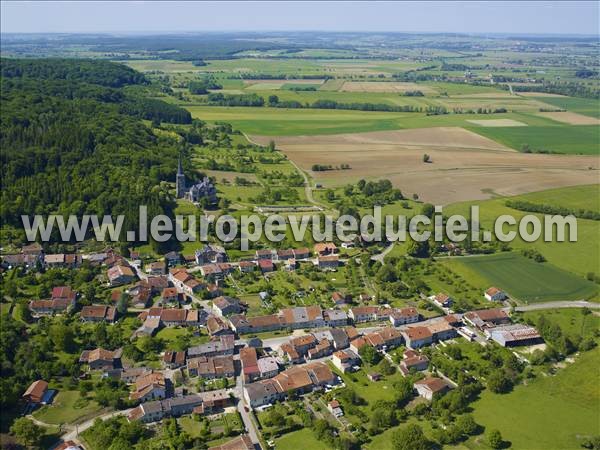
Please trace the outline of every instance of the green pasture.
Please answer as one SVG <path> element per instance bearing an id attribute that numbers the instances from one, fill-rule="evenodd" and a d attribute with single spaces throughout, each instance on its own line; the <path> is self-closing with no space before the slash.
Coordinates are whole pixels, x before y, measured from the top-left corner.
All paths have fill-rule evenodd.
<path id="1" fill-rule="evenodd" d="M 600 127 L 593 125 L 576 125 L 560 124 L 555 126 L 500 127 L 469 127 L 473 131 L 517 150 L 521 151 L 524 145 L 528 145 L 532 151 L 547 151 L 570 154 L 581 154 L 596 155 L 600 154 Z"/>
<path id="2" fill-rule="evenodd" d="M 488 115 L 484 114 L 455 114 L 427 116 L 423 113 L 404 113 L 317 109 L 292 109 L 261 107 L 223 107 L 196 105 L 182 105 L 191 112 L 192 116 L 208 122 L 223 121 L 230 123 L 237 129 L 249 134 L 273 136 L 284 135 L 308 135 L 331 134 L 437 127 L 459 126 L 484 135 L 489 130 L 510 130 L 514 128 L 528 128 L 530 127 L 487 128 L 473 125 L 468 120 L 512 119 L 534 126 L 553 126 L 557 129 L 569 128 L 566 126 L 556 125 L 556 122 L 530 114 L 512 113 Z M 307 92 L 312 95 L 320 93 Z M 298 93 L 290 92 L 293 96 Z M 586 128 L 580 126 L 575 129 Z"/>
<path id="3" fill-rule="evenodd" d="M 536 97 L 536 100 L 559 108 L 593 117 L 600 118 L 600 100 L 570 97 Z"/>
<path id="4" fill-rule="evenodd" d="M 600 230 L 600 221 L 577 219 L 577 242 L 558 242 L 554 239 L 547 243 L 542 239 L 529 243 L 518 238 L 509 244 L 515 249 L 532 248 L 540 252 L 552 265 L 577 274 L 583 277 L 590 271 L 598 271 L 600 264 L 600 250 L 596 244 Z M 600 185 L 590 185 L 588 186 L 579 186 L 548 190 L 510 198 L 552 205 L 557 198 L 557 206 L 567 206 L 573 203 L 573 207 L 597 210 Z M 532 213 L 519 211 L 505 206 L 506 198 L 499 198 L 490 200 L 463 202 L 444 207 L 444 215 L 462 214 L 469 218 L 470 205 L 475 205 L 479 207 L 480 220 L 482 227 L 488 230 L 492 230 L 496 218 L 505 214 L 512 215 L 518 221 L 524 216 Z M 516 227 L 505 227 L 505 231 L 516 230 Z M 543 215 L 535 214 L 542 221 Z"/>
<path id="5" fill-rule="evenodd" d="M 600 434 L 600 385 L 598 381 L 598 368 L 600 364 L 600 350 L 596 349 L 576 356 L 576 362 L 570 364 L 553 376 L 540 377 L 523 385 L 518 385 L 510 394 L 495 394 L 485 389 L 478 401 L 472 404 L 475 421 L 488 429 L 499 429 L 505 441 L 510 442 L 513 449 L 559 449 L 563 450 L 580 449 L 583 438 Z M 478 449 L 487 447 L 479 445 L 472 439 L 466 443 L 469 448 Z"/>
<path id="6" fill-rule="evenodd" d="M 51 405 L 44 406 L 32 414 L 35 418 L 45 423 L 56 425 L 74 422 L 86 416 L 90 416 L 97 413 L 101 408 L 93 399 L 83 399 L 78 391 L 59 390 Z"/>
<path id="7" fill-rule="evenodd" d="M 473 283 L 483 287 L 496 286 L 504 290 L 513 298 L 529 303 L 566 300 L 578 300 L 592 297 L 598 294 L 598 287 L 593 283 L 548 263 L 539 263 L 515 253 L 503 253 L 499 254 L 468 257 L 451 259 L 448 263 L 451 268 Z"/>

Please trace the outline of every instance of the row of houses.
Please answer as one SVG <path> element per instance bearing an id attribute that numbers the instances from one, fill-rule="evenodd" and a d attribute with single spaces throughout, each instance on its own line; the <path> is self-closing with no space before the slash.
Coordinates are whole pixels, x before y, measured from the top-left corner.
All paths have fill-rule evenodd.
<path id="1" fill-rule="evenodd" d="M 352 308 L 347 313 L 340 309 L 322 309 L 318 306 L 307 306 L 282 309 L 276 314 L 250 317 L 240 314 L 232 315 L 229 320 L 232 330 L 239 334 L 273 331 L 286 328 L 293 329 L 300 329 L 326 327 L 336 327 L 347 326 L 350 322 L 357 323 L 389 321 L 394 326 L 398 326 L 418 322 L 421 318 L 416 308 L 387 308 L 375 306 L 368 306 Z"/>
<path id="2" fill-rule="evenodd" d="M 271 378 L 244 385 L 243 395 L 246 402 L 251 408 L 255 408 L 272 403 L 276 401 L 284 399 L 288 394 L 300 394 L 309 392 L 315 389 L 323 388 L 325 386 L 337 384 L 337 378 L 326 363 L 319 362 L 314 362 L 301 366 L 295 366 L 286 370 Z"/>
<path id="3" fill-rule="evenodd" d="M 232 404 L 233 397 L 228 390 L 219 390 L 187 395 L 165 399 L 143 402 L 131 411 L 128 415 L 128 421 L 139 421 L 145 423 L 152 423 L 170 417 L 178 417 L 192 413 L 199 414 L 209 414 L 213 412 L 224 408 Z"/>
<path id="4" fill-rule="evenodd" d="M 71 253 L 45 254 L 42 247 L 39 243 L 36 242 L 22 247 L 20 253 L 16 254 L 3 255 L 1 266 L 5 268 L 21 266 L 34 267 L 39 265 L 44 268 L 67 268 L 74 269 L 80 267 L 83 263 L 84 255 Z"/>
<path id="5" fill-rule="evenodd" d="M 150 336 L 163 327 L 171 328 L 173 327 L 190 326 L 195 327 L 206 323 L 207 318 L 206 311 L 198 309 L 168 308 L 154 307 L 146 311 L 142 311 L 137 317 L 143 321 L 142 325 L 134 332 L 133 337 Z"/>
<path id="6" fill-rule="evenodd" d="M 410 326 L 400 331 L 407 346 L 413 349 L 420 348 L 433 343 L 453 338 L 458 335 L 456 328 L 461 322 L 456 316 L 450 315 L 425 325 L 419 326 Z"/>
<path id="7" fill-rule="evenodd" d="M 310 258 L 310 252 L 308 248 L 302 248 L 298 249 L 282 249 L 278 250 L 270 249 L 264 249 L 256 250 L 254 259 L 257 261 L 266 260 L 275 261 L 279 261 L 283 262 L 294 259 L 297 260 L 305 260 Z"/>
<path id="8" fill-rule="evenodd" d="M 29 303 L 29 308 L 34 317 L 48 316 L 49 315 L 66 313 L 76 307 L 77 293 L 68 286 L 60 286 L 53 288 L 50 299 L 44 300 L 34 300 Z"/>

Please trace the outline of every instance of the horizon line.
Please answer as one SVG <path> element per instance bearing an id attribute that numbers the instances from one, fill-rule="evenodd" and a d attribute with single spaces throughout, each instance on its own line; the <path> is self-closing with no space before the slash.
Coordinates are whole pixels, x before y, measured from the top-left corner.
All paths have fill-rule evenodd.
<path id="1" fill-rule="evenodd" d="M 514 32 L 508 32 L 494 31 L 490 32 L 476 31 L 403 31 L 381 30 L 331 30 L 331 31 L 319 29 L 287 29 L 257 30 L 251 29 L 225 30 L 210 30 L 206 31 L 192 30 L 158 30 L 120 31 L 116 30 L 110 31 L 34 31 L 0 31 L 0 35 L 9 35 L 13 34 L 30 35 L 83 35 L 88 34 L 111 35 L 117 34 L 122 35 L 164 35 L 199 34 L 250 33 L 258 34 L 281 33 L 312 33 L 316 32 L 328 34 L 348 33 L 355 34 L 406 34 L 410 35 L 429 34 L 449 34 L 471 36 L 479 36 L 534 37 L 587 37 L 591 38 L 596 37 L 600 37 L 600 30 L 597 34 L 579 33 L 562 33 L 558 32 L 548 33 Z"/>

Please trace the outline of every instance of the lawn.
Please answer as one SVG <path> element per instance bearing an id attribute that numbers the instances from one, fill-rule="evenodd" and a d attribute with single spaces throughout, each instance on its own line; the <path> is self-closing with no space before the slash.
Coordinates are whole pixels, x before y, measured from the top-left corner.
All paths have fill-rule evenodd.
<path id="1" fill-rule="evenodd" d="M 517 238 L 509 244 L 515 249 L 532 248 L 542 253 L 545 258 L 553 265 L 568 271 L 573 272 L 583 277 L 590 271 L 598 271 L 600 259 L 600 249 L 596 243 L 600 234 L 600 221 L 577 219 L 577 242 L 546 242 L 542 239 L 531 243 L 525 242 Z M 543 204 L 581 208 L 592 210 L 598 210 L 600 186 L 596 185 L 570 187 L 543 191 L 510 198 Z M 505 206 L 505 198 L 490 200 L 458 203 L 444 207 L 444 215 L 461 214 L 468 216 L 470 205 L 479 205 L 480 213 L 480 221 L 483 227 L 489 230 L 493 230 L 493 224 L 497 217 L 506 214 L 513 216 L 518 221 L 524 216 L 531 213 L 518 211 Z M 539 219 L 544 217 L 540 214 L 535 214 Z"/>
<path id="2" fill-rule="evenodd" d="M 394 388 L 392 384 L 404 378 L 398 371 L 391 375 L 382 377 L 380 381 L 375 382 L 371 381 L 367 378 L 367 373 L 374 372 L 380 372 L 376 366 L 367 368 L 363 366 L 358 372 L 343 374 L 331 365 L 333 371 L 340 376 L 341 376 L 346 386 L 354 390 L 356 394 L 366 400 L 368 405 L 361 407 L 369 415 L 369 406 L 380 400 L 390 400 L 393 395 Z"/>
<path id="3" fill-rule="evenodd" d="M 506 291 L 512 298 L 529 303 L 565 300 L 579 300 L 596 296 L 599 288 L 593 283 L 559 268 L 549 263 L 539 263 L 515 253 L 503 253 L 501 254 L 452 259 L 449 265 L 466 279 L 482 287 L 487 286 L 496 286 Z"/>
<path id="4" fill-rule="evenodd" d="M 329 450 L 328 446 L 324 443 L 319 441 L 315 436 L 312 430 L 308 429 L 303 429 L 286 434 L 275 440 L 275 445 L 278 450 L 297 450 L 301 446 L 303 450 Z"/>
<path id="5" fill-rule="evenodd" d="M 471 130 L 517 150 L 521 151 L 524 145 L 528 145 L 532 151 L 550 151 L 559 153 L 596 155 L 600 154 L 600 132 L 598 126 L 592 125 L 558 125 L 554 126 L 501 127 L 470 127 Z"/>
<path id="6" fill-rule="evenodd" d="M 225 414 L 217 419 L 210 421 L 210 430 L 213 435 L 222 433 L 226 422 L 232 431 L 239 431 L 243 430 L 243 426 L 237 413 L 232 413 L 230 414 Z M 194 438 L 199 437 L 201 433 L 202 426 L 201 422 L 197 421 L 191 416 L 185 416 L 178 419 L 178 422 L 182 429 L 184 431 Z"/>
<path id="7" fill-rule="evenodd" d="M 189 342 L 189 346 L 199 345 L 208 341 L 209 337 L 205 335 L 197 336 L 193 336 L 189 328 L 167 327 L 160 330 L 156 335 L 156 337 L 166 341 L 166 348 L 170 350 L 182 350 L 186 347 L 184 344 Z"/>
<path id="8" fill-rule="evenodd" d="M 44 406 L 33 414 L 35 418 L 43 422 L 56 425 L 70 423 L 74 422 L 84 417 L 98 412 L 101 408 L 94 400 L 82 400 L 78 391 L 64 391 L 60 390 L 50 406 Z"/>
<path id="9" fill-rule="evenodd" d="M 578 436 L 598 435 L 600 431 L 600 385 L 598 381 L 598 368 L 600 364 L 600 348 L 579 356 L 576 362 L 561 370 L 555 376 L 538 378 L 527 385 L 519 385 L 509 394 L 494 394 L 486 390 L 482 394 L 480 399 L 473 404 L 475 421 L 488 428 L 495 428 L 500 430 L 504 439 L 511 442 L 514 449 L 559 449 L 564 450 L 581 448 Z"/>

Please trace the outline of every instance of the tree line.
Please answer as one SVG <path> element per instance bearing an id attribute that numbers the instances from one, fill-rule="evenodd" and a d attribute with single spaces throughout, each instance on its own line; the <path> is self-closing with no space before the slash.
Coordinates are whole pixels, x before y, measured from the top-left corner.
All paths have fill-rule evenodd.
<path id="1" fill-rule="evenodd" d="M 569 208 L 545 204 L 537 204 L 532 202 L 521 200 L 507 200 L 504 204 L 508 207 L 521 211 L 538 213 L 550 215 L 557 215 L 566 216 L 571 215 L 581 219 L 596 220 L 600 220 L 600 212 L 590 210 Z"/>

